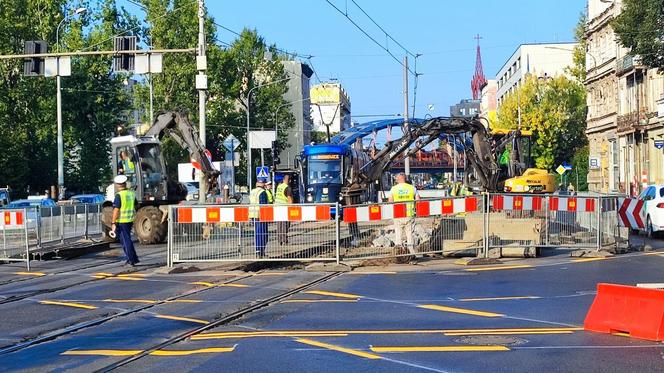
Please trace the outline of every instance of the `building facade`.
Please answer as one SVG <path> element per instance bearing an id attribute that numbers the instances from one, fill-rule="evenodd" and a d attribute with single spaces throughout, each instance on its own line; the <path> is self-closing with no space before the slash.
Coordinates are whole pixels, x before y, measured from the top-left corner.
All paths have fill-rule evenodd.
<path id="1" fill-rule="evenodd" d="M 489 126 L 492 127 L 495 122 L 497 118 L 496 116 L 497 102 L 496 96 L 497 92 L 497 81 L 494 79 L 488 79 L 485 83 L 481 88 L 480 109 L 480 117 L 484 118 Z"/>
<path id="2" fill-rule="evenodd" d="M 336 133 L 351 127 L 351 107 L 350 98 L 339 82 L 328 82 L 315 85 L 311 88 L 311 117 L 313 120 L 313 130 L 319 132 L 327 132 L 327 127 L 329 126 L 330 133 Z"/>
<path id="3" fill-rule="evenodd" d="M 528 44 L 520 45 L 499 71 L 496 77 L 497 85 L 496 96 L 497 106 L 499 107 L 506 96 L 511 93 L 524 82 L 526 75 L 533 75 L 539 77 L 553 77 L 566 74 L 566 67 L 573 65 L 573 50 L 576 43 L 572 42 L 570 43 Z"/>
<path id="4" fill-rule="evenodd" d="M 664 183 L 664 150 L 656 148 L 664 138 L 664 110 L 660 110 L 664 91 L 664 81 L 655 69 L 648 69 L 641 65 L 638 56 L 631 56 L 628 50 L 619 44 L 610 23 L 621 12 L 622 1 L 588 0 L 588 9 L 586 69 L 587 73 L 586 82 L 588 115 L 586 132 L 589 140 L 590 159 L 588 181 L 590 190 L 600 192 L 618 192 L 637 195 L 647 183 Z"/>
<path id="5" fill-rule="evenodd" d="M 311 143 L 311 137 L 312 123 L 310 115 L 310 81 L 313 71 L 307 64 L 297 61 L 283 61 L 284 69 L 290 76 L 288 83 L 288 90 L 283 97 L 286 102 L 290 103 L 290 110 L 295 119 L 294 126 L 289 129 L 287 145 L 280 153 L 281 167 L 294 167 L 294 160 L 297 154 L 302 151 L 304 145 Z"/>
<path id="6" fill-rule="evenodd" d="M 452 106 L 450 106 L 450 116 L 455 117 L 462 117 L 471 118 L 479 115 L 480 111 L 480 100 L 466 99 L 462 99 L 459 103 Z"/>

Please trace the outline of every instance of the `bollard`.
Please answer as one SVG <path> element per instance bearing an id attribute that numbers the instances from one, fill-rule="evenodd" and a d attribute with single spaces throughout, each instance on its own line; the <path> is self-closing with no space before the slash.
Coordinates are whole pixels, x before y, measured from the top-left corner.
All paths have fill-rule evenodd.
<path id="1" fill-rule="evenodd" d="M 89 219 L 88 212 L 89 214 L 88 204 L 85 204 L 84 211 L 85 220 L 84 231 L 84 237 L 86 240 L 89 239 Z"/>
<path id="2" fill-rule="evenodd" d="M 336 230 L 335 228 L 336 234 L 336 263 L 339 264 L 340 262 L 340 225 L 339 218 L 340 212 L 339 205 L 340 204 L 336 203 L 335 209 L 335 218 Z"/>
<path id="3" fill-rule="evenodd" d="M 65 229 L 64 214 L 64 210 L 63 206 L 61 206 L 59 207 L 60 211 L 60 240 L 62 244 L 64 244 L 65 238 Z"/>

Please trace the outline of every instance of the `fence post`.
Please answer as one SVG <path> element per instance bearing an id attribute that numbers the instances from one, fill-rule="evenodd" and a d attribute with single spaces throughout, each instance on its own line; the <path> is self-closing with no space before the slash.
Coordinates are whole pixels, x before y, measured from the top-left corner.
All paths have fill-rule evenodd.
<path id="1" fill-rule="evenodd" d="M 545 202 L 546 206 L 544 212 L 545 210 L 545 246 L 548 247 L 550 243 L 549 238 L 549 234 L 550 204 L 550 196 L 548 193 L 545 197 Z"/>
<path id="2" fill-rule="evenodd" d="M 30 271 L 30 255 L 28 233 L 27 213 L 27 209 L 23 209 L 24 223 L 24 235 L 26 247 L 26 263 L 27 271 Z M 6 231 L 2 232 L 6 234 Z"/>
<path id="3" fill-rule="evenodd" d="M 171 268 L 173 267 L 172 256 L 172 248 L 173 220 L 172 218 L 173 214 L 173 207 L 171 204 L 169 207 L 168 215 L 167 220 L 168 218 L 167 230 L 168 228 L 167 235 L 167 267 Z"/>
<path id="4" fill-rule="evenodd" d="M 335 232 L 336 240 L 335 238 L 336 244 L 336 263 L 339 264 L 340 262 L 340 227 L 339 214 L 340 216 L 339 202 L 335 203 Z"/>
<path id="5" fill-rule="evenodd" d="M 61 243 L 64 243 L 65 239 L 65 230 L 64 211 L 64 206 L 61 206 L 59 207 L 60 211 L 60 239 Z"/>
<path id="6" fill-rule="evenodd" d="M 484 229 L 483 240 L 484 258 L 487 259 L 489 258 L 489 227 L 490 205 L 490 193 L 486 192 L 484 196 L 484 205 L 483 209 L 484 215 Z"/>
<path id="7" fill-rule="evenodd" d="M 85 222 L 84 229 L 84 237 L 86 240 L 89 239 L 89 222 L 88 224 L 89 218 L 89 213 L 88 204 L 85 204 L 84 211 Z"/>
<path id="8" fill-rule="evenodd" d="M 602 247 L 602 234 L 601 225 L 602 221 L 601 217 L 602 213 L 602 200 L 601 196 L 597 198 L 597 202 L 596 206 L 597 212 L 597 251 L 600 251 Z"/>

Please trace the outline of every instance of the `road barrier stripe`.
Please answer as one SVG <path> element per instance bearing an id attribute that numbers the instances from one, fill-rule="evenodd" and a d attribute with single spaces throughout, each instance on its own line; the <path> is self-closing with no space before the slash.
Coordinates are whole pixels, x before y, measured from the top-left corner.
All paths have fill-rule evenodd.
<path id="1" fill-rule="evenodd" d="M 370 346 L 371 351 L 381 353 L 418 352 L 467 352 L 490 351 L 510 351 L 508 347 L 500 345 L 484 345 L 480 346 Z"/>
<path id="2" fill-rule="evenodd" d="M 178 207 L 174 208 L 175 220 L 179 223 L 224 223 L 245 222 L 249 221 L 249 206 L 241 206 L 239 207 Z M 265 222 L 278 222 L 293 221 L 297 222 L 306 221 L 326 221 L 332 219 L 331 210 L 331 205 L 274 206 L 262 205 L 257 207 L 259 214 L 259 220 Z"/>
<path id="3" fill-rule="evenodd" d="M 377 355 L 372 354 L 358 350 L 352 349 L 330 344 L 316 341 L 308 339 L 298 338 L 300 339 L 296 339 L 297 342 L 318 347 L 345 353 L 352 355 L 369 359 L 381 359 L 381 357 Z"/>
<path id="4" fill-rule="evenodd" d="M 478 210 L 478 197 L 461 197 L 459 198 L 447 198 L 432 200 L 425 200 L 407 203 L 381 204 L 377 204 L 365 206 L 355 206 L 345 207 L 343 219 L 345 223 L 365 222 L 385 220 L 390 220 L 394 218 L 403 218 L 408 216 L 408 209 L 414 207 L 415 209 L 415 216 L 422 217 L 457 214 L 474 212 Z"/>
<path id="5" fill-rule="evenodd" d="M 418 308 L 428 309 L 433 310 L 447 312 L 465 314 L 478 316 L 489 317 L 502 317 L 506 315 L 496 313 L 474 310 L 461 308 L 451 307 L 436 305 L 419 305 Z"/>
<path id="6" fill-rule="evenodd" d="M 22 228 L 25 221 L 23 215 L 23 211 L 3 211 L 3 218 L 1 222 L 1 226 L 9 228 Z"/>
<path id="7" fill-rule="evenodd" d="M 43 300 L 39 302 L 40 304 L 49 305 L 54 305 L 70 307 L 77 308 L 92 310 L 93 309 L 97 309 L 98 307 L 90 305 L 80 303 L 70 302 L 61 301 L 49 300 Z"/>

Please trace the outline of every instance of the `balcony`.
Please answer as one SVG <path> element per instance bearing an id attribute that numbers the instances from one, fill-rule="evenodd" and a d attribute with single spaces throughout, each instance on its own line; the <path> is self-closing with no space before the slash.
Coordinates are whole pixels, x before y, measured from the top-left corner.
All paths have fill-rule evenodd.
<path id="1" fill-rule="evenodd" d="M 646 127 L 650 119 L 657 116 L 657 112 L 647 112 L 645 108 L 638 112 L 635 111 L 624 115 L 617 116 L 617 134 L 624 134 L 642 130 Z"/>
<path id="2" fill-rule="evenodd" d="M 625 55 L 627 56 L 617 59 L 616 66 L 616 72 L 619 76 L 635 68 L 643 68 L 640 56 Z"/>

